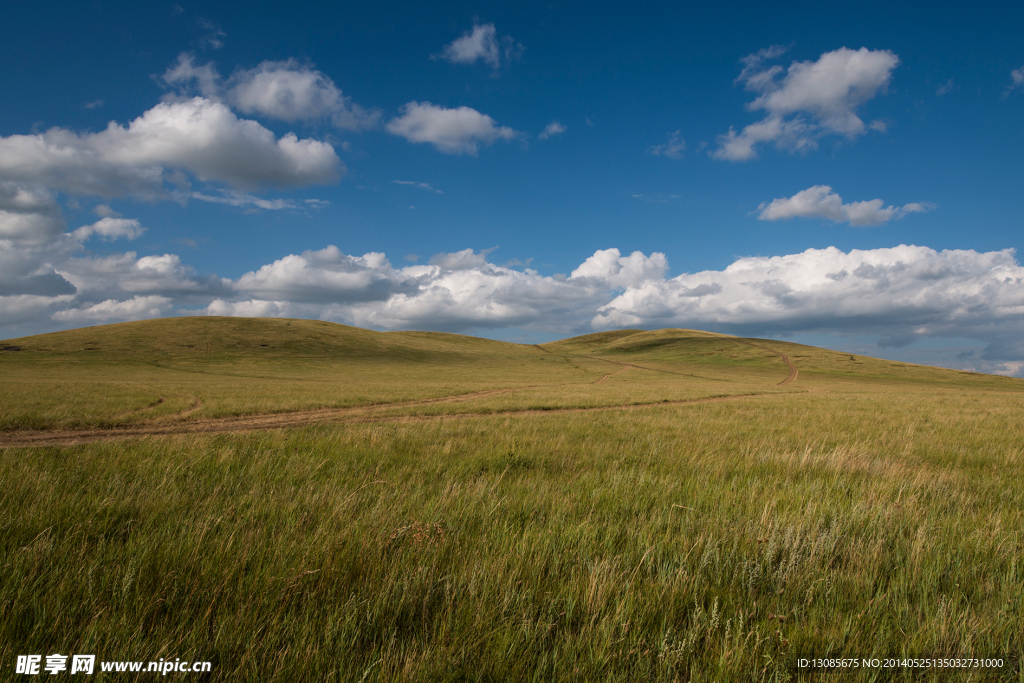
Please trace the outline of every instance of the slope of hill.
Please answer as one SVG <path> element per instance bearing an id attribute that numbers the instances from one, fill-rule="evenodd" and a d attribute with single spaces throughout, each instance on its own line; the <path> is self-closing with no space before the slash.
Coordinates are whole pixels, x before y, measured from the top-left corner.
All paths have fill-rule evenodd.
<path id="1" fill-rule="evenodd" d="M 429 333 L 382 333 L 310 321 L 193 318 L 129 323 L 0 342 L 0 601 L 0 639 L 11 667 L 16 653 L 87 652 L 108 660 L 211 661 L 216 681 L 503 681 L 507 680 L 726 681 L 824 680 L 796 658 L 920 658 L 986 662 L 957 675 L 880 665 L 842 674 L 844 679 L 1021 681 L 1024 535 L 1024 381 L 893 363 L 770 340 L 744 339 L 689 330 L 619 330 L 532 346 Z"/>
<path id="2" fill-rule="evenodd" d="M 189 317 L 98 326 L 0 342 L 0 431 L 105 428 L 154 423 L 193 425 L 202 420 L 315 411 L 403 408 L 408 414 L 441 414 L 525 410 L 556 410 L 639 405 L 794 391 L 822 390 L 842 384 L 873 384 L 876 391 L 896 386 L 947 387 L 969 386 L 977 389 L 1017 390 L 1024 381 L 879 360 L 780 341 L 749 339 L 693 330 L 620 330 L 581 336 L 541 345 L 523 345 L 452 334 L 425 332 L 380 332 L 320 321 L 276 319 Z M 339 416 L 320 414 L 302 418 L 307 422 Z"/>

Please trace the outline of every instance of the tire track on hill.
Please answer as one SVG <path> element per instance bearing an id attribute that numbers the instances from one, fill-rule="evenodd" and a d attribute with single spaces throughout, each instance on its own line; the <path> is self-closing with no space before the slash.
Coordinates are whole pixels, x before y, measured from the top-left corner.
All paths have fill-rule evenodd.
<path id="1" fill-rule="evenodd" d="M 719 382 L 726 382 L 731 383 L 733 380 L 709 377 L 663 369 L 647 367 L 621 361 L 614 360 L 597 356 L 566 356 L 569 357 L 586 358 L 611 363 L 629 368 L 633 368 L 652 372 L 675 375 L 685 377 L 709 380 Z"/>
<path id="2" fill-rule="evenodd" d="M 458 403 L 510 393 L 535 387 L 529 386 L 483 390 L 477 392 L 400 402 L 338 408 L 331 408 L 220 418 L 209 418 L 181 421 L 205 406 L 197 395 L 192 407 L 172 417 L 179 421 L 153 421 L 130 427 L 103 429 L 23 431 L 0 434 L 0 447 L 66 446 L 136 437 L 190 434 L 231 433 L 268 430 L 322 424 L 393 422 L 399 423 L 507 415 L 516 416 L 587 412 L 601 410 L 629 410 L 641 408 L 689 405 L 746 399 L 774 394 L 764 392 L 667 401 L 602 406 L 492 409 L 485 412 L 470 412 L 429 415 L 380 415 L 385 411 L 444 403 Z M 697 375 L 647 367 L 594 356 L 580 356 L 623 366 L 601 377 L 594 384 L 602 384 L 613 376 L 632 368 L 688 377 L 707 379 Z M 798 371 L 787 355 L 756 343 L 736 339 L 740 343 L 759 348 L 782 358 L 790 370 L 788 377 L 778 383 L 788 385 L 798 377 Z"/>
<path id="3" fill-rule="evenodd" d="M 175 415 L 167 416 L 177 421 L 163 420 L 143 423 L 128 427 L 117 427 L 105 429 L 16 431 L 0 434 L 0 447 L 44 445 L 70 445 L 137 436 L 240 431 L 278 428 L 335 421 L 348 415 L 359 415 L 399 408 L 408 408 L 441 403 L 457 403 L 509 393 L 530 388 L 530 386 L 484 390 L 462 394 L 409 401 L 337 408 L 330 408 L 219 418 L 204 418 L 188 421 L 180 420 L 205 407 L 198 395 L 192 407 Z"/>
<path id="4" fill-rule="evenodd" d="M 606 381 L 613 376 L 621 373 L 633 367 L 629 365 L 625 365 L 617 370 L 611 373 L 604 375 L 597 380 L 594 384 L 602 384 Z"/>
<path id="5" fill-rule="evenodd" d="M 799 371 L 786 354 L 776 351 L 765 346 L 748 341 L 736 339 L 737 342 L 762 349 L 780 357 L 785 362 L 789 369 L 789 375 L 784 379 L 778 383 L 779 386 L 788 385 L 797 379 Z"/>
<path id="6" fill-rule="evenodd" d="M 432 399 L 418 403 L 392 404 L 353 408 L 329 409 L 226 418 L 210 418 L 188 422 L 151 424 L 128 428 L 81 430 L 58 430 L 27 432 L 16 432 L 0 435 L 0 447 L 59 447 L 139 437 L 194 434 L 239 433 L 324 424 L 409 423 L 453 419 L 482 418 L 506 416 L 532 416 L 603 411 L 617 411 L 664 407 L 706 404 L 778 395 L 773 392 L 763 392 L 666 401 L 601 406 L 497 409 L 484 412 L 469 412 L 431 415 L 373 415 L 388 409 L 445 402 L 445 399 Z M 508 393 L 518 389 L 499 389 L 452 397 L 463 400 Z"/>

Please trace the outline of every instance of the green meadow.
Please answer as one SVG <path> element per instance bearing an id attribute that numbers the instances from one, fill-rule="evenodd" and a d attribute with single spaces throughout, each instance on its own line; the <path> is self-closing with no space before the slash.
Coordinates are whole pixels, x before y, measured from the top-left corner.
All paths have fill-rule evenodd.
<path id="1" fill-rule="evenodd" d="M 0 676 L 12 680 L 18 654 L 96 654 L 98 660 L 207 660 L 211 674 L 171 674 L 179 680 L 300 681 L 1024 681 L 1020 659 L 1024 638 L 1024 380 L 903 364 L 771 340 L 744 339 L 690 330 L 620 330 L 530 346 L 439 333 L 371 331 L 316 321 L 184 317 L 97 327 L 0 342 Z M 859 668 L 830 673 L 798 666 L 800 658 L 1002 659 L 1002 667 Z M 155 674 L 97 673 L 94 680 L 153 680 Z"/>

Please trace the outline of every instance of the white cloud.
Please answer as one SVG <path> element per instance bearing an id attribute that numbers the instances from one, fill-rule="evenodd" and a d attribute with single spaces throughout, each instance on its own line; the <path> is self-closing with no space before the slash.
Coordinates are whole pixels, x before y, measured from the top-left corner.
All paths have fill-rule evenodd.
<path id="1" fill-rule="evenodd" d="M 61 311 L 78 311 L 96 308 L 83 317 L 74 312 L 51 318 L 62 323 L 74 323 L 90 320 L 112 320 L 124 312 L 124 319 L 133 319 L 128 308 L 114 304 L 132 299 L 156 296 L 166 298 L 169 306 L 206 304 L 214 297 L 229 291 L 228 283 L 211 276 L 199 276 L 176 255 L 168 254 L 139 257 L 133 252 L 97 257 L 84 252 L 82 242 L 94 233 L 108 238 L 137 235 L 142 229 L 135 220 L 105 217 L 93 225 L 43 241 L 0 240 L 0 326 L 10 333 L 31 323 L 37 330 L 42 321 Z"/>
<path id="2" fill-rule="evenodd" d="M 444 194 L 441 190 L 436 189 L 426 182 L 410 181 L 394 180 L 393 183 L 401 185 L 404 185 L 426 190 L 438 194 Z"/>
<path id="3" fill-rule="evenodd" d="M 879 334 L 886 345 L 901 345 L 922 337 L 978 337 L 990 343 L 985 357 L 1003 362 L 1024 359 L 1024 268 L 1018 265 L 1012 252 L 936 251 L 924 247 L 902 246 L 890 249 L 845 252 L 832 248 L 785 256 L 741 258 L 723 271 L 708 271 L 666 279 L 667 259 L 660 253 L 623 255 L 616 249 L 598 251 L 567 276 L 544 276 L 528 268 L 521 271 L 489 263 L 484 254 L 470 250 L 435 256 L 430 265 L 395 268 L 379 252 L 352 258 L 333 248 L 286 257 L 233 283 L 238 301 L 222 296 L 214 311 L 222 313 L 237 305 L 250 312 L 262 301 L 272 303 L 277 315 L 309 316 L 386 329 L 419 328 L 464 331 L 475 328 L 517 326 L 568 333 L 622 327 L 695 327 L 744 334 L 815 332 Z"/>
<path id="4" fill-rule="evenodd" d="M 162 78 L 166 84 L 178 89 L 178 95 L 164 98 L 168 101 L 180 100 L 196 90 L 204 97 L 212 101 L 227 103 L 242 114 L 263 116 L 292 123 L 325 120 L 342 129 L 354 131 L 376 128 L 380 123 L 381 111 L 366 109 L 345 96 L 329 76 L 297 60 L 265 61 L 250 70 L 238 69 L 225 82 L 212 62 L 196 66 L 194 54 L 181 52 L 176 63 L 167 69 Z"/>
<path id="5" fill-rule="evenodd" d="M 817 185 L 801 191 L 788 198 L 778 198 L 768 203 L 762 203 L 758 208 L 760 220 L 783 220 L 796 217 L 809 218 L 822 218 L 836 222 L 846 222 L 856 226 L 876 226 L 900 218 L 910 213 L 924 212 L 933 209 L 933 205 L 926 203 L 909 203 L 901 207 L 889 206 L 884 208 L 882 199 L 876 199 L 843 204 L 841 197 L 826 185 Z"/>
<path id="6" fill-rule="evenodd" d="M 82 245 L 66 235 L 46 247 L 0 241 L 0 324 L 7 334 L 28 324 L 74 324 L 201 311 L 208 314 L 309 317 L 381 329 L 427 329 L 463 332 L 481 328 L 519 327 L 567 335 L 625 327 L 688 327 L 752 336 L 805 333 L 878 334 L 884 346 L 901 346 L 922 338 L 972 338 L 988 344 L 970 363 L 989 372 L 1016 372 L 1024 357 L 1024 274 L 1013 250 L 981 253 L 969 250 L 938 251 L 916 246 L 843 252 L 833 247 L 782 256 L 740 258 L 724 269 L 666 277 L 668 263 L 664 254 L 598 250 L 568 275 L 541 275 L 536 270 L 489 263 L 487 253 L 472 250 L 434 255 L 429 264 L 394 267 L 381 252 L 351 257 L 334 246 L 286 256 L 232 280 L 198 275 L 175 254 L 139 257 L 132 252 L 101 257 L 79 255 Z"/>
<path id="7" fill-rule="evenodd" d="M 22 242 L 45 242 L 65 230 L 65 222 L 60 208 L 53 193 L 43 189 L 16 183 L 0 181 L 0 239 Z"/>
<path id="8" fill-rule="evenodd" d="M 336 247 L 331 246 L 318 251 L 307 251 L 299 255 L 290 255 L 241 276 L 233 286 L 236 291 L 258 299 L 304 303 L 346 302 L 372 300 L 385 300 L 402 289 L 403 278 L 397 276 L 384 255 L 372 252 L 359 257 L 345 255 Z"/>
<path id="9" fill-rule="evenodd" d="M 33 184 L 78 195 L 165 197 L 164 181 L 185 183 L 179 172 L 189 172 L 202 181 L 222 182 L 236 189 L 250 189 L 264 185 L 295 186 L 328 183 L 337 180 L 345 170 L 330 144 L 310 139 L 299 140 L 292 132 L 276 140 L 273 133 L 256 122 L 237 118 L 225 105 L 199 97 L 184 101 L 160 103 L 124 127 L 112 121 L 103 132 L 82 134 L 56 127 L 41 134 L 0 136 L 0 179 Z"/>
<path id="10" fill-rule="evenodd" d="M 524 48 L 509 36 L 497 37 L 496 28 L 492 22 L 484 25 L 474 24 L 473 29 L 444 47 L 440 57 L 453 63 L 460 64 L 471 64 L 478 60 L 482 60 L 496 70 L 502 65 L 520 57 Z"/>
<path id="11" fill-rule="evenodd" d="M 54 263 L 57 272 L 74 285 L 79 300 L 92 302 L 132 295 L 156 295 L 173 297 L 179 303 L 201 299 L 208 302 L 208 296 L 220 294 L 227 290 L 227 283 L 212 276 L 198 276 L 193 268 L 183 263 L 177 254 L 167 254 L 138 257 L 135 251 L 101 257 L 77 257 Z"/>
<path id="12" fill-rule="evenodd" d="M 436 254 L 429 259 L 429 264 L 436 266 L 443 270 L 454 271 L 472 270 L 482 268 L 488 265 L 487 256 L 498 247 L 493 247 L 476 253 L 473 249 L 467 249 L 457 252 Z"/>
<path id="13" fill-rule="evenodd" d="M 368 111 L 345 96 L 329 77 L 292 59 L 285 61 L 264 61 L 254 69 L 234 72 L 228 84 L 226 99 L 239 111 L 246 114 L 258 114 L 289 122 L 328 119 L 336 127 L 348 130 L 362 130 L 376 127 L 380 120 L 380 111 Z"/>
<path id="14" fill-rule="evenodd" d="M 0 298 L 11 297 L 18 302 L 15 307 L 21 314 L 28 310 L 24 306 L 49 305 L 47 301 L 58 301 L 75 294 L 77 288 L 55 270 L 54 265 L 63 263 L 82 247 L 80 243 L 69 235 L 63 234 L 44 241 L 39 239 L 20 240 L 0 239 Z M 0 315 L 0 325 L 9 322 Z M 0 313 L 9 309 L 5 305 L 0 307 Z"/>
<path id="15" fill-rule="evenodd" d="M 136 296 L 129 300 L 119 301 L 111 299 L 83 308 L 71 309 L 55 312 L 52 319 L 62 322 L 80 324 L 135 320 L 159 317 L 168 313 L 174 304 L 170 298 L 159 296 L 148 296 L 144 297 Z"/>
<path id="16" fill-rule="evenodd" d="M 405 138 L 411 142 L 433 144 L 439 151 L 450 154 L 464 154 L 476 155 L 481 144 L 487 146 L 498 140 L 514 140 L 521 134 L 510 128 L 496 125 L 492 118 L 469 107 L 446 108 L 426 102 L 420 103 L 413 100 L 402 107 L 402 116 L 394 118 L 385 126 L 388 132 Z"/>
<path id="17" fill-rule="evenodd" d="M 962 369 L 974 372 L 982 372 L 986 373 L 1012 377 L 1024 377 L 1024 361 L 1009 361 L 1001 363 L 981 363 L 980 368 L 972 367 L 966 367 Z"/>
<path id="18" fill-rule="evenodd" d="M 100 236 L 103 240 L 111 240 L 121 238 L 132 240 L 140 236 L 145 230 L 138 220 L 112 217 L 107 216 L 91 225 L 80 227 L 71 233 L 74 238 L 83 241 L 94 235 Z"/>
<path id="19" fill-rule="evenodd" d="M 165 71 L 161 78 L 169 85 L 176 86 L 184 91 L 190 88 L 194 82 L 202 96 L 213 101 L 219 101 L 221 97 L 221 77 L 211 61 L 204 65 L 195 65 L 195 56 L 191 53 L 181 53 L 176 63 Z"/>
<path id="20" fill-rule="evenodd" d="M 177 191 L 173 193 L 175 198 L 180 199 L 190 198 L 211 203 L 217 203 L 237 207 L 255 207 L 267 210 L 295 209 L 299 206 L 294 200 L 277 198 L 278 199 L 267 199 L 247 193 L 228 190 L 222 190 L 217 196 L 195 191 L 185 192 Z M 316 208 L 321 204 L 328 204 L 315 199 L 308 199 L 303 202 Z"/>
<path id="21" fill-rule="evenodd" d="M 92 210 L 93 213 L 101 217 L 119 218 L 123 215 L 111 209 L 110 205 L 98 204 Z"/>
<path id="22" fill-rule="evenodd" d="M 607 328 L 641 325 L 686 325 L 736 332 L 809 331 L 852 332 L 884 335 L 883 343 L 899 346 L 922 337 L 967 337 L 988 339 L 991 347 L 1024 357 L 1024 345 L 1019 341 L 1024 330 L 1024 269 L 1015 260 L 1013 250 L 983 253 L 967 250 L 937 252 L 929 248 L 903 245 L 897 248 L 844 252 L 833 247 L 777 257 L 752 257 L 739 259 L 723 271 L 707 271 L 633 286 L 602 308 L 593 321 L 594 327 Z"/>
<path id="23" fill-rule="evenodd" d="M 1011 83 L 1004 92 L 1004 96 L 1008 95 L 1010 91 L 1022 86 L 1024 86 L 1024 66 L 1011 71 L 1010 75 L 1011 79 Z"/>
<path id="24" fill-rule="evenodd" d="M 649 258 L 637 250 L 628 256 L 621 256 L 618 249 L 613 249 L 599 250 L 571 273 L 570 278 L 574 280 L 594 282 L 605 288 L 625 288 L 638 286 L 647 281 L 662 279 L 668 267 L 666 256 L 659 252 L 653 252 Z"/>
<path id="25" fill-rule="evenodd" d="M 260 300 L 238 301 L 229 302 L 222 299 L 216 299 L 203 310 L 206 315 L 219 316 L 256 317 L 284 317 L 293 316 L 297 313 L 296 307 L 288 302 L 281 302 Z"/>
<path id="26" fill-rule="evenodd" d="M 669 135 L 669 140 L 664 144 L 652 146 L 648 149 L 648 153 L 657 156 L 663 156 L 674 159 L 681 159 L 685 150 L 685 142 L 681 135 L 679 129 Z"/>
<path id="27" fill-rule="evenodd" d="M 539 139 L 545 140 L 555 136 L 563 134 L 567 130 L 566 126 L 555 120 L 548 124 L 542 132 L 538 136 Z"/>
<path id="28" fill-rule="evenodd" d="M 383 254 L 370 253 L 361 257 L 347 256 L 333 246 L 323 250 L 290 256 L 241 277 L 233 286 L 241 299 L 235 302 L 221 297 L 207 308 L 209 314 L 251 315 L 253 311 L 265 311 L 267 315 L 323 317 L 359 325 L 397 329 L 418 328 L 464 330 L 474 327 L 501 327 L 520 324 L 533 324 L 578 327 L 587 323 L 580 311 L 593 311 L 610 297 L 606 294 L 663 274 L 666 263 L 661 253 L 648 258 L 637 252 L 623 258 L 616 249 L 597 252 L 570 276 L 545 277 L 528 268 L 522 271 L 489 263 L 486 258 L 491 249 L 478 252 L 471 249 L 434 255 L 428 265 L 393 268 Z"/>
<path id="29" fill-rule="evenodd" d="M 767 116 L 761 121 L 747 126 L 739 134 L 733 129 L 719 138 L 719 148 L 711 153 L 712 158 L 735 161 L 746 161 L 757 156 L 755 147 L 761 143 L 774 142 L 778 148 L 801 152 L 817 148 L 819 137 L 828 134 L 840 135 L 850 139 L 865 133 L 867 128 L 856 112 L 857 108 L 887 88 L 892 72 L 899 63 L 899 59 L 892 51 L 842 48 L 822 54 L 817 61 L 793 62 L 787 70 L 777 65 L 767 66 L 765 61 L 781 55 L 781 48 L 772 47 L 743 59 L 744 68 L 737 80 L 748 90 L 760 95 L 746 107 L 752 111 L 764 110 Z"/>

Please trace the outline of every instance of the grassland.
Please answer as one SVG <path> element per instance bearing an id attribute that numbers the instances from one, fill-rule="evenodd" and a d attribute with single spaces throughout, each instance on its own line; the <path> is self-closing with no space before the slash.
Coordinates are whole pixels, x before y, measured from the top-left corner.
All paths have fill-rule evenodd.
<path id="1" fill-rule="evenodd" d="M 532 347 L 441 334 L 379 333 L 316 322 L 184 319 L 109 326 L 3 342 L 0 360 L 0 677 L 11 678 L 16 654 L 93 653 L 106 660 L 211 659 L 214 680 L 304 681 L 735 680 L 833 680 L 795 666 L 798 656 L 1002 656 L 1002 669 L 856 671 L 833 676 L 845 680 L 1023 680 L 1020 667 L 1024 613 L 1024 424 L 1024 381 L 887 362 L 770 340 L 746 340 L 685 330 L 611 332 Z"/>

